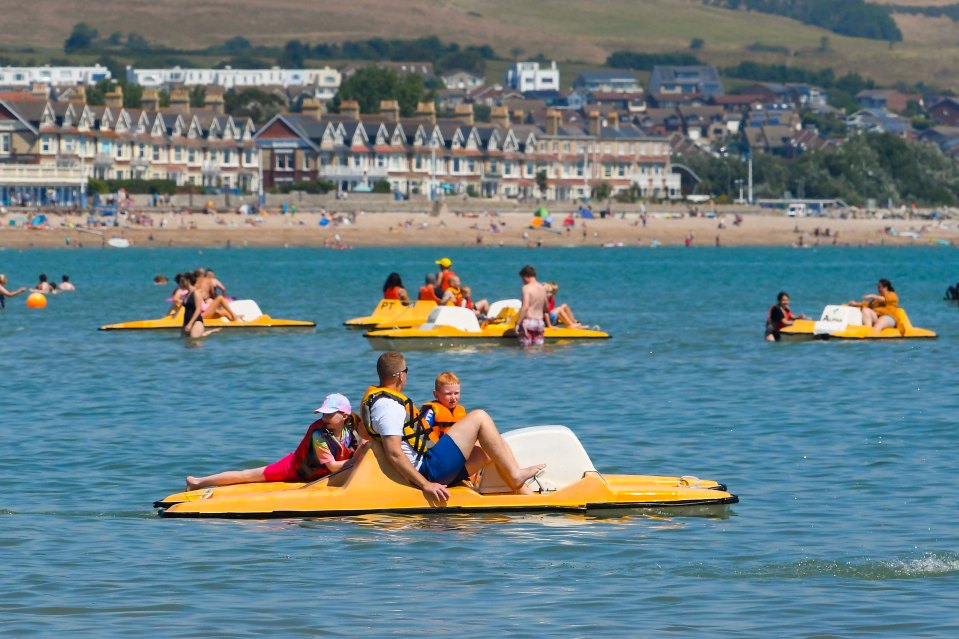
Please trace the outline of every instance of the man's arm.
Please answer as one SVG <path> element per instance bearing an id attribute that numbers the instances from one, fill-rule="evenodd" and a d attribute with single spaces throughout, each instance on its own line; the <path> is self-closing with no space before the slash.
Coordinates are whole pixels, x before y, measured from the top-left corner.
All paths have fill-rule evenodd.
<path id="1" fill-rule="evenodd" d="M 409 459 L 403 451 L 401 445 L 401 438 L 397 436 L 382 436 L 382 443 L 388 459 L 393 467 L 409 482 L 422 490 L 431 501 L 447 501 L 450 493 L 444 485 L 429 481 L 415 469 Z"/>
<path id="2" fill-rule="evenodd" d="M 530 298 L 531 296 L 527 286 L 524 285 L 522 289 L 522 299 L 521 306 L 516 315 L 516 329 L 517 331 L 521 329 L 521 325 L 523 320 L 526 316 L 530 307 Z"/>

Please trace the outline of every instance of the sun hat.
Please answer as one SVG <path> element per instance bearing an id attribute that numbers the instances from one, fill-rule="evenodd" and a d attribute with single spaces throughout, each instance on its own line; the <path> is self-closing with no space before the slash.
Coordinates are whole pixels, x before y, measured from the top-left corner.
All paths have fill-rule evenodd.
<path id="1" fill-rule="evenodd" d="M 317 413 L 330 414 L 338 412 L 342 412 L 348 414 L 352 413 L 351 405 L 349 401 L 344 395 L 338 393 L 334 393 L 327 396 L 324 400 L 322 405 L 313 412 Z"/>
<path id="2" fill-rule="evenodd" d="M 452 266 L 452 262 L 448 257 L 444 257 L 434 262 L 438 265 L 445 268 L 449 268 Z"/>

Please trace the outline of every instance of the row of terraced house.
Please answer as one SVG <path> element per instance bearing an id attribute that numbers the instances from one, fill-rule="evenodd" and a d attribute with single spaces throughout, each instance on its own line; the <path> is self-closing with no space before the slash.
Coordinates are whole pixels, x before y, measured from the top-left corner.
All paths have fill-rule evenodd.
<path id="1" fill-rule="evenodd" d="M 223 112 L 223 92 L 209 87 L 204 108 L 191 108 L 187 88 L 172 88 L 169 107 L 160 107 L 156 90 L 146 89 L 139 109 L 124 108 L 119 88 L 108 94 L 104 106 L 87 105 L 82 86 L 76 86 L 57 101 L 27 92 L 0 93 L 0 198 L 7 203 L 26 197 L 33 202 L 79 203 L 87 179 L 167 179 L 181 186 L 190 185 L 251 193 L 285 184 L 321 179 L 333 182 L 340 191 L 368 191 L 378 182 L 387 181 L 392 191 L 408 196 L 433 193 L 468 193 L 489 197 L 541 197 L 564 200 L 583 197 L 600 183 L 609 184 L 613 193 L 631 188 L 652 199 L 680 198 L 680 177 L 671 170 L 667 138 L 650 135 L 613 114 L 588 113 L 582 116 L 550 110 L 539 124 L 504 107 L 493 107 L 490 123 L 475 123 L 471 105 L 459 105 L 451 118 L 438 118 L 433 103 L 420 104 L 414 117 L 401 117 L 396 101 L 383 101 L 377 114 L 360 114 L 356 102 L 344 101 L 338 114 L 326 114 L 316 98 L 303 99 L 301 111 L 277 115 L 258 130 L 250 119 L 231 117 Z"/>

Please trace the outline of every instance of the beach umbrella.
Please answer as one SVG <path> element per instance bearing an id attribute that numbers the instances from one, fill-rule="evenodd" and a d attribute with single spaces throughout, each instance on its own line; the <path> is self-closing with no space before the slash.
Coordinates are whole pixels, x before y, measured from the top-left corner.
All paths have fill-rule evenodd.
<path id="1" fill-rule="evenodd" d="M 539 217 L 544 218 L 548 217 L 549 214 L 547 209 L 544 207 L 539 207 L 535 213 L 535 215 Z"/>
<path id="2" fill-rule="evenodd" d="M 592 211 L 586 208 L 581 208 L 579 212 L 581 217 L 587 219 L 596 219 Z"/>
<path id="3" fill-rule="evenodd" d="M 44 226 L 47 222 L 47 217 L 42 214 L 38 214 L 31 220 L 30 224 L 34 226 Z"/>

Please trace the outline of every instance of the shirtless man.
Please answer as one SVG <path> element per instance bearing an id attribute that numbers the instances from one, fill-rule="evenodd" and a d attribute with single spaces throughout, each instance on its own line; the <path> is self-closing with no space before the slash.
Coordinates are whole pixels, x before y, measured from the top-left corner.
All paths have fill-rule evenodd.
<path id="1" fill-rule="evenodd" d="M 208 276 L 208 272 L 212 276 L 212 271 L 201 268 L 195 272 L 196 278 L 196 287 L 203 301 L 202 318 L 209 319 L 220 315 L 231 321 L 236 321 L 236 316 L 223 296 L 216 294 L 215 287 L 217 283 L 222 289 L 222 284 L 214 277 Z"/>
<path id="2" fill-rule="evenodd" d="M 535 268 L 530 265 L 526 265 L 520 270 L 519 275 L 523 281 L 522 294 L 522 304 L 517 314 L 515 330 L 521 346 L 538 346 L 544 343 L 545 324 L 544 316 L 548 308 L 546 292 L 544 286 L 537 281 Z"/>

